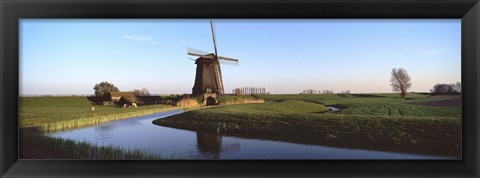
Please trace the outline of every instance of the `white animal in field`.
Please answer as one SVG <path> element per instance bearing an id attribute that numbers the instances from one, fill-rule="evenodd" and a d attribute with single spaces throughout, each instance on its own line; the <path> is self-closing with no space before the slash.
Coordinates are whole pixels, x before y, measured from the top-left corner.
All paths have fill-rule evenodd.
<path id="1" fill-rule="evenodd" d="M 123 107 L 126 108 L 127 106 L 127 104 L 124 104 Z"/>
<path id="2" fill-rule="evenodd" d="M 95 107 L 92 107 L 91 110 L 92 112 L 95 111 Z"/>
<path id="3" fill-rule="evenodd" d="M 136 103 L 132 103 L 133 108 L 134 107 L 137 107 L 137 104 Z"/>

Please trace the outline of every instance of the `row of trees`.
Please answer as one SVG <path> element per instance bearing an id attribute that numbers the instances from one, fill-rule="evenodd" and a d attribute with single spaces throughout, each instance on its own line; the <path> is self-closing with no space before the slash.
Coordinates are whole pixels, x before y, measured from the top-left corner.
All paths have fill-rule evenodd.
<path id="1" fill-rule="evenodd" d="M 237 94 L 235 95 L 252 94 L 267 94 L 266 88 L 262 87 L 240 87 L 242 88 L 237 88 L 233 89 L 232 93 Z"/>
<path id="2" fill-rule="evenodd" d="M 458 83 L 448 84 L 438 84 L 434 85 L 433 89 L 430 90 L 431 93 L 436 94 L 458 94 L 462 92 L 462 87 L 460 82 L 456 82 Z"/>
<path id="3" fill-rule="evenodd" d="M 106 81 L 102 82 L 95 84 L 94 88 L 94 95 L 97 96 L 106 96 L 111 92 L 119 92 L 119 89 L 113 84 Z M 141 96 L 150 95 L 148 89 L 144 88 L 140 89 L 137 89 L 133 90 L 133 93 L 138 96 L 143 95 Z"/>
<path id="4" fill-rule="evenodd" d="M 137 89 L 133 90 L 133 93 L 138 96 L 149 96 L 150 94 L 148 90 L 149 89 L 144 88 L 140 89 L 141 90 Z"/>
<path id="5" fill-rule="evenodd" d="M 332 90 L 323 90 L 319 91 L 321 90 L 309 89 L 305 89 L 307 90 L 304 90 L 300 93 L 298 94 L 334 94 L 334 91 Z"/>
<path id="6" fill-rule="evenodd" d="M 333 90 L 320 90 L 322 91 L 318 90 L 312 89 L 306 89 L 308 90 L 304 90 L 300 93 L 298 94 L 335 94 Z M 342 91 L 338 94 L 350 94 L 350 90 L 345 90 L 347 91 Z"/>

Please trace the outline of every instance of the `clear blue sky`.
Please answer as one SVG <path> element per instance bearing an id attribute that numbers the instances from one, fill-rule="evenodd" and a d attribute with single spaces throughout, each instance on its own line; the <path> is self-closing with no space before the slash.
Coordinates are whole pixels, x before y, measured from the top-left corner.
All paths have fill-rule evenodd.
<path id="1" fill-rule="evenodd" d="M 272 93 L 298 93 L 305 89 L 332 90 L 336 92 L 347 90 L 358 93 L 392 92 L 389 81 L 391 68 L 405 68 L 412 78 L 411 91 L 422 92 L 430 90 L 435 83 L 453 83 L 461 80 L 461 21 L 457 19 L 430 20 L 232 20 L 215 20 L 217 42 L 219 55 L 240 59 L 240 66 L 222 65 L 223 78 L 226 92 L 230 92 L 233 88 L 247 86 L 265 87 Z M 123 91 L 144 88 L 155 94 L 190 93 L 194 83 L 195 69 L 194 61 L 189 60 L 186 51 L 187 47 L 213 52 L 213 43 L 208 19 L 191 20 L 142 20 L 135 19 L 115 20 L 54 20 L 24 19 L 20 22 L 20 95 L 53 94 L 93 94 L 93 86 L 102 81 L 109 81 Z"/>

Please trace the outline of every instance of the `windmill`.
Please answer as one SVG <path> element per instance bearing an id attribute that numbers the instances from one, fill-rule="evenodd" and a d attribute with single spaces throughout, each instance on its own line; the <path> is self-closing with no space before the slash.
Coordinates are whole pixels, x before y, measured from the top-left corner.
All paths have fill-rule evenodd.
<path id="1" fill-rule="evenodd" d="M 196 76 L 194 85 L 192 89 L 192 95 L 196 96 L 200 96 L 206 94 L 211 94 L 211 93 L 220 95 L 224 94 L 224 89 L 221 68 L 219 63 L 225 64 L 229 64 L 238 65 L 238 59 L 231 58 L 218 55 L 216 43 L 215 30 L 213 21 L 210 21 L 212 36 L 214 47 L 214 53 L 211 53 L 191 48 L 187 48 L 187 55 L 199 57 L 195 60 L 196 68 Z"/>

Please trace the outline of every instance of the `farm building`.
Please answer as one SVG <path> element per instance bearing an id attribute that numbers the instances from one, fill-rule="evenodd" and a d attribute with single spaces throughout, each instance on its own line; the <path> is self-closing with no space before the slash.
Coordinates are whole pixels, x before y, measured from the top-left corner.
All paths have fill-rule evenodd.
<path id="1" fill-rule="evenodd" d="M 103 96 L 88 96 L 87 99 L 93 103 L 99 105 L 117 105 L 121 107 L 125 106 L 144 105 L 161 104 L 182 106 L 195 104 L 197 103 L 195 99 L 188 99 L 189 97 L 178 95 L 165 96 L 153 95 L 141 95 L 137 96 L 132 92 L 111 92 L 107 95 Z"/>
<path id="2" fill-rule="evenodd" d="M 121 106 L 122 106 L 125 104 L 129 106 L 132 106 L 133 104 L 137 105 L 141 105 L 144 103 L 132 92 L 110 92 L 111 103 L 117 104 Z"/>

